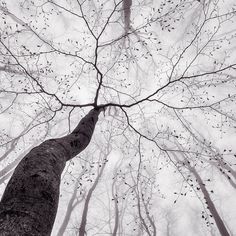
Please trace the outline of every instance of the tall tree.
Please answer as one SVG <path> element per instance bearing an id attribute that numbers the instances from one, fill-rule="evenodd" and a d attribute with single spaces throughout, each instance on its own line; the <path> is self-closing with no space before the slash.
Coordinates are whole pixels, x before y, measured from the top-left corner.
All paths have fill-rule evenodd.
<path id="1" fill-rule="evenodd" d="M 0 231 L 2 236 L 8 236 L 13 235 L 17 236 L 30 235 L 50 235 L 52 230 L 57 210 L 58 204 L 61 175 L 67 161 L 75 156 L 86 148 L 90 141 L 101 109 L 97 108 L 90 111 L 79 123 L 72 133 L 61 138 L 48 140 L 31 150 L 21 161 L 16 168 L 6 188 L 0 203 Z"/>
<path id="2" fill-rule="evenodd" d="M 21 0 L 11 1 L 1 0 L 0 5 L 0 161 L 0 189 L 2 193 L 7 180 L 20 160 L 24 152 L 36 144 L 42 143 L 25 157 L 16 169 L 2 199 L 2 215 L 8 218 L 14 213 L 4 214 L 18 198 L 10 198 L 11 193 L 17 196 L 19 190 L 28 180 L 31 184 L 32 197 L 37 193 L 43 203 L 45 198 L 56 206 L 49 186 L 47 191 L 42 190 L 44 180 L 49 174 L 39 166 L 49 164 L 49 169 L 60 174 L 66 164 L 62 175 L 59 213 L 72 209 L 62 204 L 69 201 L 67 193 L 70 183 L 84 171 L 84 175 L 79 181 L 79 188 L 89 190 L 95 183 L 96 189 L 91 196 L 87 209 L 86 232 L 93 235 L 135 235 L 185 234 L 194 235 L 196 227 L 194 222 L 198 222 L 198 236 L 219 233 L 213 217 L 206 226 L 201 211 L 209 213 L 202 199 L 202 194 L 190 187 L 190 171 L 182 164 L 178 166 L 172 154 L 184 153 L 204 183 L 207 181 L 207 188 L 214 189 L 214 194 L 209 193 L 221 219 L 229 233 L 235 231 L 234 219 L 236 215 L 232 208 L 235 203 L 235 133 L 236 121 L 235 106 L 236 98 L 235 89 L 236 85 L 235 40 L 236 13 L 234 0 L 189 1 L 177 0 L 143 1 L 131 0 Z M 62 162 L 59 157 L 63 156 L 67 157 L 77 155 L 77 142 L 70 141 L 73 135 L 63 139 L 56 138 L 69 134 L 88 110 L 99 107 L 107 108 L 99 127 L 98 135 L 93 135 L 93 140 L 87 149 L 71 160 Z M 63 229 L 66 224 L 66 235 L 71 236 L 78 230 L 85 203 L 85 199 L 68 213 Z M 99 168 L 98 153 L 109 141 L 112 147 L 109 160 L 101 178 L 96 181 L 96 174 L 92 171 Z M 51 157 L 54 149 L 61 168 L 56 168 L 47 162 Z M 31 169 L 31 178 L 27 179 L 24 174 L 18 179 L 16 174 L 26 167 Z M 58 214 L 52 234 L 57 233 L 62 214 Z M 20 206 L 33 204 L 33 200 L 26 203 L 14 205 L 23 211 Z M 166 228 L 166 208 L 171 217 Z M 16 190 L 11 185 L 22 180 Z M 59 177 L 56 173 L 57 181 L 55 188 L 59 189 Z M 221 200 L 221 211 L 215 199 Z M 52 226 L 52 222 L 46 221 L 45 227 Z M 112 133 L 112 139 L 108 141 L 107 133 Z M 191 218 L 200 219 L 190 223 Z M 181 148 L 176 145 L 176 140 L 181 144 Z M 45 185 L 54 180 L 49 179 Z M 33 155 L 34 151 L 41 155 Z M 21 227 L 29 227 L 25 224 Z"/>

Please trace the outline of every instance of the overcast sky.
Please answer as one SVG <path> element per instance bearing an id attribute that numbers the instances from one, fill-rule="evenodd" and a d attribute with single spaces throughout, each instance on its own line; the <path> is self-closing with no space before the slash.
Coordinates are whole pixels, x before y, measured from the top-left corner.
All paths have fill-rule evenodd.
<path id="1" fill-rule="evenodd" d="M 77 235 L 86 196 L 105 162 L 105 167 L 90 200 L 87 221 L 87 235 L 112 235 L 115 219 L 115 210 L 118 205 L 119 219 L 118 235 L 148 235 L 145 224 L 150 225 L 150 234 L 154 236 L 154 228 L 150 222 L 155 222 L 157 235 L 180 235 L 195 236 L 220 235 L 214 220 L 207 206 L 201 189 L 191 168 L 195 168 L 204 183 L 219 214 L 231 235 L 236 234 L 236 202 L 235 198 L 236 182 L 235 158 L 236 126 L 235 101 L 236 41 L 235 12 L 236 6 L 234 1 L 213 0 L 189 1 L 178 0 L 168 1 L 137 0 L 109 1 L 80 0 L 24 1 L 17 0 L 8 2 L 0 1 L 1 18 L 0 23 L 0 104 L 1 156 L 0 171 L 2 168 L 1 196 L 13 168 L 29 149 L 47 139 L 61 136 L 71 131 L 91 108 L 97 93 L 97 104 L 110 104 L 105 111 L 101 113 L 93 138 L 88 148 L 68 164 L 62 176 L 59 208 L 52 235 L 56 236 L 65 216 L 75 185 L 78 189 L 74 203 L 76 202 L 64 235 Z"/>

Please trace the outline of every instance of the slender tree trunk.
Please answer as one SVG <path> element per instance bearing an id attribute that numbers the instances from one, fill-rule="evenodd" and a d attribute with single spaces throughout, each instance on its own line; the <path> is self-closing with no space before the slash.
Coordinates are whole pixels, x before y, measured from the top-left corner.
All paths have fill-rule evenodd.
<path id="1" fill-rule="evenodd" d="M 147 205 L 144 201 L 143 197 L 142 196 L 143 204 L 145 209 L 146 215 L 149 221 L 151 226 L 152 226 L 153 230 L 153 236 L 156 236 L 157 235 L 156 231 L 156 227 L 155 222 L 153 217 L 153 220 L 149 213 L 149 211 Z"/>
<path id="2" fill-rule="evenodd" d="M 89 207 L 89 203 L 91 199 L 92 195 L 94 191 L 95 190 L 100 178 L 101 177 L 105 167 L 106 163 L 105 158 L 101 168 L 91 188 L 90 188 L 86 197 L 84 206 L 83 211 L 82 217 L 79 229 L 79 236 L 83 236 L 86 235 L 86 231 L 87 217 Z M 109 155 L 107 153 L 106 157 Z"/>
<path id="3" fill-rule="evenodd" d="M 125 29 L 125 33 L 129 33 L 128 32 L 130 28 L 130 20 L 131 12 L 132 0 L 123 0 L 123 7 L 124 17 Z"/>
<path id="4" fill-rule="evenodd" d="M 182 152 L 182 155 L 184 159 L 182 162 L 174 152 L 172 154 L 177 161 L 181 163 L 181 162 L 185 164 L 186 168 L 193 174 L 196 179 L 203 194 L 208 206 L 208 208 L 212 216 L 215 221 L 217 227 L 219 231 L 222 236 L 230 236 L 230 235 L 225 225 L 216 208 L 213 201 L 212 201 L 208 191 L 206 188 L 204 183 L 201 177 L 198 173 L 195 167 L 191 166 L 189 160 L 188 162 L 188 158 Z M 182 149 L 182 147 L 177 142 L 177 144 L 181 151 Z"/>
<path id="5" fill-rule="evenodd" d="M 236 189 L 236 178 L 235 171 L 229 166 L 227 165 L 229 164 L 223 165 L 222 165 L 217 162 L 213 161 L 209 161 L 210 164 L 214 165 L 219 172 L 224 175 L 224 177 L 228 180 L 232 187 Z"/>
<path id="6" fill-rule="evenodd" d="M 230 235 L 226 227 L 217 210 L 205 186 L 205 185 L 202 180 L 200 176 L 194 167 L 191 167 L 189 164 L 188 166 L 189 170 L 190 170 L 197 180 L 198 182 L 205 199 L 209 208 L 210 213 L 211 211 L 212 217 L 213 217 L 215 221 L 219 231 L 222 236 L 230 236 Z"/>
<path id="7" fill-rule="evenodd" d="M 73 209 L 74 209 L 73 204 L 76 196 L 76 192 L 78 191 L 74 190 L 73 195 L 71 198 L 67 207 L 66 214 L 63 221 L 57 234 L 57 236 L 63 236 L 65 232 L 71 216 Z"/>
<path id="8" fill-rule="evenodd" d="M 78 187 L 79 181 L 77 181 L 75 185 L 73 193 L 67 207 L 66 213 L 63 221 L 58 231 L 57 236 L 63 236 L 66 230 L 68 224 L 71 217 L 71 215 L 75 207 L 81 202 L 82 202 L 83 198 L 82 196 L 80 200 L 76 199 Z"/>
<path id="9" fill-rule="evenodd" d="M 141 202 L 138 190 L 137 189 L 136 195 L 138 203 L 137 205 L 138 209 L 138 214 L 141 222 L 145 230 L 149 236 L 151 236 L 151 234 L 148 226 L 143 216 L 142 215 L 141 206 Z"/>
<path id="10" fill-rule="evenodd" d="M 116 192 L 115 185 L 115 179 L 112 185 L 112 196 L 114 200 L 115 210 L 115 218 L 114 227 L 113 229 L 112 236 L 116 236 L 118 231 L 119 221 L 119 209 L 117 201 L 117 196 L 115 192 Z"/>
<path id="11" fill-rule="evenodd" d="M 61 174 L 65 166 L 66 162 L 86 148 L 90 141 L 97 121 L 100 110 L 93 109 L 80 121 L 78 125 L 72 133 L 61 138 L 48 140 L 31 150 L 21 161 L 16 168 L 6 188 L 0 203 L 0 236 L 49 236 L 53 227 L 58 205 L 60 181 Z"/>

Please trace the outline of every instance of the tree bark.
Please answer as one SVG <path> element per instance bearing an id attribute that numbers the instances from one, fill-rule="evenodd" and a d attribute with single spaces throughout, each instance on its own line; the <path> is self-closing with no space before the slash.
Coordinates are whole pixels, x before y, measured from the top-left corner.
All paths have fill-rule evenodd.
<path id="1" fill-rule="evenodd" d="M 16 168 L 5 190 L 0 203 L 0 236 L 49 236 L 53 227 L 58 205 L 60 181 L 61 174 L 65 166 L 66 162 L 78 154 L 87 147 L 91 139 L 100 111 L 97 109 L 93 109 L 80 121 L 78 125 L 72 133 L 61 138 L 48 140 L 31 150 L 21 161 Z"/>

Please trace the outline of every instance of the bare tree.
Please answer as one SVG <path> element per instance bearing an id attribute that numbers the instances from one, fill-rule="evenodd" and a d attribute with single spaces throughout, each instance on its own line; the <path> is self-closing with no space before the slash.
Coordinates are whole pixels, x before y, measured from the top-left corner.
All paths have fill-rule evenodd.
<path id="1" fill-rule="evenodd" d="M 131 12 L 132 0 L 123 0 L 123 5 L 124 17 L 125 29 L 125 33 L 127 34 L 130 28 L 131 22 L 131 18 L 130 20 L 131 14 Z"/>
<path id="2" fill-rule="evenodd" d="M 104 171 L 107 161 L 107 159 L 111 151 L 109 139 L 108 142 L 108 146 L 106 151 L 104 152 L 106 153 L 101 152 L 102 156 L 101 164 L 99 166 L 98 172 L 96 177 L 94 181 L 85 198 L 85 201 L 83 209 L 81 221 L 79 229 L 79 236 L 83 236 L 86 235 L 86 231 L 87 217 L 89 208 L 89 204 L 91 200 L 93 192 L 94 192 Z"/>
<path id="3" fill-rule="evenodd" d="M 84 189 L 88 189 L 87 197 L 80 204 L 74 205 L 72 197 L 63 226 L 64 231 L 73 208 L 73 213 L 81 219 L 80 234 L 147 235 L 158 235 L 166 231 L 166 220 L 163 224 L 159 222 L 166 215 L 165 208 L 176 210 L 176 205 L 173 201 L 172 189 L 188 185 L 185 174 L 193 175 L 204 183 L 200 170 L 208 170 L 217 186 L 227 179 L 225 189 L 230 197 L 230 201 L 222 201 L 222 215 L 216 211 L 212 200 L 211 209 L 215 216 L 216 226 L 212 224 L 212 232 L 218 230 L 223 235 L 234 231 L 233 219 L 236 217 L 229 205 L 235 203 L 230 191 L 235 191 L 235 124 L 236 120 L 235 107 L 236 96 L 235 91 L 235 32 L 236 13 L 234 0 L 190 1 L 115 0 L 111 1 L 103 0 L 93 1 L 83 0 L 45 0 L 41 1 L 19 0 L 13 2 L 2 0 L 0 4 L 0 120 L 0 127 L 1 179 L 4 184 L 13 172 L 14 166 L 18 164 L 3 194 L 0 209 L 0 235 L 50 235 L 57 210 L 61 174 L 68 160 L 90 162 L 90 156 L 80 152 L 88 146 L 93 135 L 95 142 L 91 142 L 87 151 L 97 156 L 109 142 L 113 150 L 108 162 L 109 168 L 100 168 L 92 183 L 85 183 Z M 75 167 L 65 168 L 65 175 L 70 178 L 70 171 L 77 170 L 76 176 L 80 176 L 83 168 L 80 162 Z M 199 194 L 190 189 L 195 196 L 190 199 L 180 199 L 198 205 Z M 36 144 L 42 143 L 34 148 L 20 161 L 22 149 L 26 150 Z M 103 116 L 99 123 L 97 135 L 93 133 L 99 114 L 102 110 Z M 179 159 L 183 153 L 186 158 L 178 165 L 173 157 L 175 153 Z M 198 187 L 210 203 L 207 187 Z M 187 232 L 182 222 L 175 221 L 175 227 L 179 223 L 180 232 Z M 106 134 L 112 131 L 112 139 L 104 139 L 102 134 Z M 99 208 L 99 217 L 90 209 Z M 216 174 L 223 176 L 222 182 L 217 181 Z M 223 218 L 228 210 L 230 220 Z M 209 234 L 207 226 L 204 233 Z M 92 173 L 88 165 L 87 172 Z M 178 210 L 186 213 L 183 208 Z M 176 139 L 181 146 L 176 145 Z"/>
<path id="4" fill-rule="evenodd" d="M 171 154 L 174 156 L 177 161 L 178 164 L 183 164 L 190 172 L 195 177 L 200 189 L 201 189 L 203 195 L 206 203 L 211 214 L 211 215 L 215 221 L 219 231 L 221 234 L 222 235 L 230 236 L 230 234 L 227 229 L 215 206 L 214 202 L 212 200 L 204 182 L 203 181 L 200 175 L 194 166 L 191 166 L 190 161 L 191 159 L 186 157 L 186 154 L 182 153 L 183 158 L 182 162 L 175 153 Z"/>
<path id="5" fill-rule="evenodd" d="M 66 230 L 71 216 L 73 211 L 77 205 L 81 203 L 83 200 L 85 196 L 84 192 L 80 197 L 77 197 L 77 194 L 79 186 L 79 180 L 77 180 L 75 184 L 73 193 L 71 197 L 67 206 L 66 213 L 61 225 L 58 231 L 57 235 L 59 236 L 63 236 Z M 84 173 L 85 172 L 82 172 L 78 179 L 80 179 Z M 81 193 L 81 190 L 80 191 Z"/>
<path id="6" fill-rule="evenodd" d="M 53 225 L 57 210 L 58 200 L 59 195 L 60 177 L 66 162 L 82 151 L 89 143 L 93 133 L 98 117 L 100 110 L 98 109 L 92 109 L 80 122 L 71 134 L 58 139 L 54 139 L 46 141 L 33 149 L 21 160 L 14 172 L 7 186 L 1 201 L 1 221 L 0 230 L 2 235 L 24 235 L 28 233 L 35 235 L 50 235 Z"/>

